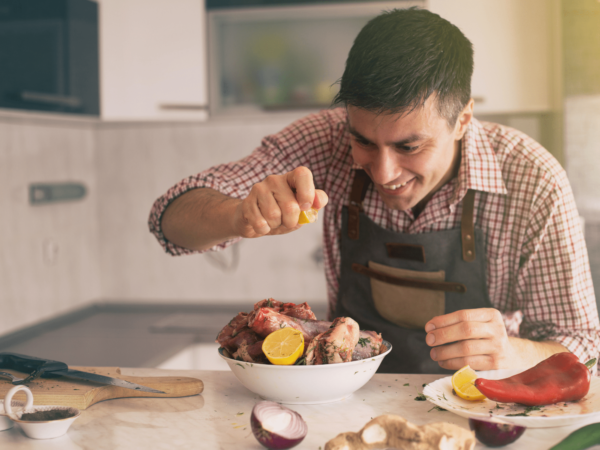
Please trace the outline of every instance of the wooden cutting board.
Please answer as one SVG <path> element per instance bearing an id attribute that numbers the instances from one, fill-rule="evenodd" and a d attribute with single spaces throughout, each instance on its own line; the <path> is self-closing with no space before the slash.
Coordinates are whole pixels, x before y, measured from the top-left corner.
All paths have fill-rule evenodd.
<path id="1" fill-rule="evenodd" d="M 200 394 L 204 387 L 203 382 L 199 379 L 187 377 L 139 377 L 122 375 L 119 367 L 69 367 L 73 369 L 118 378 L 132 382 L 151 388 L 165 392 L 161 394 L 145 392 L 108 385 L 100 385 L 96 383 L 64 377 L 49 379 L 38 379 L 27 384 L 33 394 L 35 405 L 58 405 L 74 407 L 83 410 L 98 402 L 112 399 L 134 397 L 182 397 Z M 0 379 L 0 399 L 3 399 L 6 394 L 13 386 L 9 380 Z M 10 372 L 24 379 L 27 375 L 13 370 L 3 369 L 3 371 Z M 25 400 L 25 394 L 19 391 L 15 396 L 16 400 Z"/>

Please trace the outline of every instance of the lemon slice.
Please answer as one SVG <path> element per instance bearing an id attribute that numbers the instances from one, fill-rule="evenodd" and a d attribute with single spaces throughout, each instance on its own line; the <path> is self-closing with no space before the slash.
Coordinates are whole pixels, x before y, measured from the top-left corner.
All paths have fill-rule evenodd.
<path id="1" fill-rule="evenodd" d="M 456 394 L 463 399 L 471 401 L 478 401 L 486 398 L 474 385 L 475 380 L 478 378 L 476 372 L 467 365 L 453 374 L 452 379 L 452 386 Z"/>
<path id="2" fill-rule="evenodd" d="M 277 365 L 293 365 L 303 353 L 304 349 L 304 338 L 302 332 L 290 327 L 285 327 L 269 334 L 265 339 L 262 345 L 263 352 L 271 363 Z"/>
<path id="3" fill-rule="evenodd" d="M 303 224 L 312 223 L 316 221 L 318 216 L 318 210 L 311 208 L 310 210 L 306 211 L 301 211 L 299 217 L 298 224 Z"/>

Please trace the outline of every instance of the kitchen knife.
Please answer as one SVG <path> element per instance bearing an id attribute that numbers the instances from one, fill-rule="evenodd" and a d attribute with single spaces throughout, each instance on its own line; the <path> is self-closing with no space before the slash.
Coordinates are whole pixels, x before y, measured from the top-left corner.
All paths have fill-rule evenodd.
<path id="1" fill-rule="evenodd" d="M 0 369 L 11 369 L 30 374 L 27 378 L 21 381 L 16 381 L 12 384 L 25 384 L 39 377 L 46 378 L 52 378 L 62 376 L 89 381 L 102 384 L 116 386 L 124 388 L 153 393 L 163 393 L 165 392 L 150 388 L 134 383 L 116 378 L 70 369 L 66 364 L 62 362 L 44 359 L 8 352 L 0 352 Z"/>

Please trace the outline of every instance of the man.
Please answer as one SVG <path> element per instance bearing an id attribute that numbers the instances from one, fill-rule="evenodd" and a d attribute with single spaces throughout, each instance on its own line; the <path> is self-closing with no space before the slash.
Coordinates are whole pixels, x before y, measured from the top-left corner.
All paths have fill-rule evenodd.
<path id="1" fill-rule="evenodd" d="M 150 227 L 169 254 L 178 254 L 222 248 L 238 240 L 297 231 L 300 211 L 324 208 L 324 241 L 330 317 L 351 316 L 365 329 L 375 330 L 393 345 L 393 353 L 382 362 L 382 372 L 432 373 L 458 369 L 469 363 L 476 370 L 528 367 L 558 352 L 571 351 L 584 360 L 597 356 L 600 345 L 598 316 L 585 245 L 570 186 L 560 165 L 537 143 L 515 130 L 474 119 L 470 87 L 473 63 L 472 45 L 458 29 L 440 17 L 425 10 L 411 9 L 387 12 L 370 21 L 359 34 L 349 54 L 336 102 L 343 107 L 313 114 L 268 137 L 252 155 L 239 162 L 217 166 L 179 183 L 156 202 L 150 216 Z"/>

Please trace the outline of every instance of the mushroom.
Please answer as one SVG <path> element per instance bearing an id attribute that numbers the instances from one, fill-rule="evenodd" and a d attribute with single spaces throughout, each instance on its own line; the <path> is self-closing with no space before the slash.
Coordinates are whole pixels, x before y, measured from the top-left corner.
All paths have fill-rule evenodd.
<path id="1" fill-rule="evenodd" d="M 474 433 L 459 426 L 445 422 L 441 422 L 417 426 L 396 415 L 381 415 L 368 422 L 358 433 L 350 432 L 342 433 L 326 443 L 325 450 L 364 450 L 394 448 L 406 450 L 472 450 L 476 442 Z"/>

